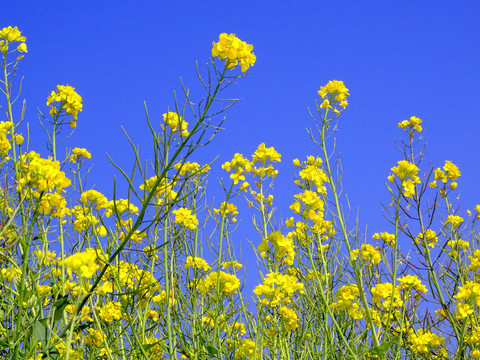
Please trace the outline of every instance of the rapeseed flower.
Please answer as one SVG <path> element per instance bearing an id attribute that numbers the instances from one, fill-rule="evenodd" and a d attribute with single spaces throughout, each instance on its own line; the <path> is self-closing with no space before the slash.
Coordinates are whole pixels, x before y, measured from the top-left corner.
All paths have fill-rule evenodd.
<path id="1" fill-rule="evenodd" d="M 81 166 L 82 162 L 83 164 L 83 159 L 91 159 L 91 154 L 84 148 L 75 148 L 73 149 L 72 150 L 73 154 L 71 156 L 70 154 L 69 162 L 74 163 L 79 162 Z"/>
<path id="2" fill-rule="evenodd" d="M 413 137 L 415 131 L 419 133 L 423 131 L 421 124 L 422 124 L 422 120 L 417 117 L 413 116 L 408 120 L 405 120 L 399 123 L 398 122 L 398 127 L 402 129 L 411 137 Z"/>
<path id="3" fill-rule="evenodd" d="M 172 132 L 176 132 L 177 131 L 179 132 L 181 137 L 185 137 L 189 135 L 189 133 L 187 129 L 188 127 L 188 123 L 180 116 L 175 112 L 173 112 L 168 111 L 168 112 L 163 114 L 163 120 L 165 124 L 164 126 L 162 123 L 162 129 L 165 129 L 165 125 L 169 126 Z"/>
<path id="4" fill-rule="evenodd" d="M 6 56 L 9 49 L 9 45 L 17 42 L 21 43 L 16 47 L 16 51 L 20 52 L 27 53 L 26 37 L 21 35 L 21 31 L 16 27 L 7 26 L 0 30 L 0 52 L 2 52 L 4 57 Z M 21 55 L 17 60 L 21 59 Z"/>
<path id="5" fill-rule="evenodd" d="M 343 81 L 331 80 L 324 86 L 322 86 L 318 92 L 323 101 L 320 105 L 320 109 L 331 109 L 334 114 L 338 115 L 342 111 L 348 106 L 347 97 L 349 95 L 349 91 L 344 84 Z"/>
<path id="6" fill-rule="evenodd" d="M 71 86 L 67 85 L 57 85 L 57 92 L 52 91 L 50 95 L 47 99 L 46 105 L 50 107 L 50 116 L 54 117 L 57 113 L 58 115 L 63 109 L 67 115 L 71 115 L 73 119 L 69 122 L 71 127 L 76 127 L 76 123 L 78 116 L 78 112 L 83 111 L 82 98 L 79 94 L 75 92 L 75 88 Z M 51 106 L 54 103 L 60 103 L 56 106 Z"/>
<path id="7" fill-rule="evenodd" d="M 402 187 L 404 191 L 404 197 L 412 197 L 415 193 L 415 185 L 420 183 L 420 179 L 417 175 L 419 170 L 416 165 L 405 160 L 398 161 L 398 166 L 394 167 L 391 169 L 394 174 L 389 176 L 388 180 L 393 183 L 396 175 L 402 183 Z"/>
<path id="8" fill-rule="evenodd" d="M 79 275 L 85 278 L 91 278 L 94 274 L 100 267 L 98 264 L 98 255 L 97 250 L 89 248 L 83 252 L 74 254 L 70 256 L 61 262 L 62 265 L 66 265 L 68 271 L 70 276 L 72 276 L 72 271 L 74 271 Z"/>
<path id="9" fill-rule="evenodd" d="M 196 229 L 198 225 L 198 221 L 195 214 L 192 214 L 192 211 L 188 209 L 184 208 L 180 208 L 171 212 L 175 215 L 175 223 L 177 223 L 183 226 L 188 230 L 192 230 Z"/>
<path id="10" fill-rule="evenodd" d="M 250 66 L 254 65 L 256 61 L 256 56 L 252 53 L 253 45 L 246 43 L 235 36 L 235 34 L 231 34 L 221 33 L 219 37 L 219 41 L 213 43 L 212 52 L 212 57 L 219 57 L 220 61 L 226 59 L 226 65 L 227 69 L 232 70 L 239 64 L 241 68 L 242 72 L 246 72 Z"/>

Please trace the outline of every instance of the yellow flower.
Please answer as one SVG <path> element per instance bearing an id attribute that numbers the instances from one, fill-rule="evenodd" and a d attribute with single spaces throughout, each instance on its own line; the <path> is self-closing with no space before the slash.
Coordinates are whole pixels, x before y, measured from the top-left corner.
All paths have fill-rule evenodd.
<path id="1" fill-rule="evenodd" d="M 78 161 L 79 161 L 81 165 L 83 163 L 83 159 L 91 159 L 91 154 L 84 148 L 76 148 L 72 149 L 73 154 L 71 155 L 70 156 L 70 161 L 68 162 L 75 163 Z"/>
<path id="2" fill-rule="evenodd" d="M 422 120 L 414 116 L 412 116 L 409 120 L 405 120 L 399 123 L 398 122 L 398 127 L 401 128 L 406 131 L 409 136 L 413 137 L 415 131 L 419 132 L 419 133 L 423 130 L 421 126 Z"/>
<path id="3" fill-rule="evenodd" d="M 342 111 L 348 106 L 348 102 L 346 100 L 349 94 L 349 90 L 344 85 L 343 81 L 331 80 L 324 86 L 320 87 L 318 93 L 323 100 L 319 108 L 326 109 L 331 108 L 334 113 L 338 115 Z"/>
<path id="4" fill-rule="evenodd" d="M 179 131 L 181 137 L 185 137 L 189 135 L 189 133 L 187 129 L 188 125 L 188 123 L 180 116 L 175 112 L 169 112 L 163 114 L 163 119 L 166 125 L 170 126 L 172 132 L 174 132 Z M 162 123 L 162 129 L 165 129 L 165 127 Z"/>
<path id="5" fill-rule="evenodd" d="M 98 315 L 103 321 L 108 322 L 112 322 L 115 320 L 120 320 L 122 316 L 121 309 L 121 303 L 119 302 L 110 302 L 105 305 L 105 306 L 101 308 L 96 309 L 100 311 Z"/>
<path id="6" fill-rule="evenodd" d="M 55 102 L 59 103 L 58 108 L 51 106 L 51 109 L 55 109 L 54 115 L 61 110 L 65 110 L 66 114 L 71 115 L 73 119 L 70 124 L 71 127 L 75 127 L 77 118 L 78 116 L 78 112 L 81 112 L 83 108 L 82 102 L 82 98 L 79 94 L 75 92 L 75 88 L 71 86 L 67 85 L 57 85 L 57 92 L 52 91 L 50 95 L 47 99 L 46 105 L 49 106 Z"/>
<path id="7" fill-rule="evenodd" d="M 25 43 L 20 43 L 22 44 L 18 45 L 16 50 L 19 52 L 22 52 L 27 53 L 27 47 Z"/>
<path id="8" fill-rule="evenodd" d="M 24 140 L 23 136 L 21 134 L 17 134 L 16 136 L 15 134 L 15 141 L 17 145 L 19 145 L 23 144 Z"/>
<path id="9" fill-rule="evenodd" d="M 227 69 L 234 69 L 239 64 L 241 67 L 242 72 L 246 72 L 250 66 L 254 65 L 256 61 L 256 56 L 252 52 L 254 46 L 243 41 L 242 41 L 233 34 L 222 33 L 219 37 L 219 41 L 213 43 L 212 52 L 212 57 L 219 57 L 220 61 L 226 59 L 226 65 Z"/>
<path id="10" fill-rule="evenodd" d="M 420 179 L 417 175 L 419 170 L 416 165 L 405 160 L 398 161 L 398 166 L 391 169 L 394 174 L 389 176 L 389 181 L 393 182 L 396 175 L 401 181 L 403 189 L 404 189 L 404 193 L 405 197 L 412 197 L 415 193 L 415 184 L 420 184 Z"/>
<path id="11" fill-rule="evenodd" d="M 72 271 L 76 272 L 81 276 L 87 278 L 91 278 L 94 274 L 100 267 L 98 264 L 98 259 L 97 250 L 89 248 L 84 252 L 74 254 L 70 256 L 61 262 L 61 264 L 66 265 L 68 271 L 71 277 Z"/>
<path id="12" fill-rule="evenodd" d="M 196 257 L 188 256 L 185 264 L 185 268 L 187 269 L 191 267 L 198 268 L 203 268 L 204 271 L 207 271 L 211 269 L 208 263 L 203 259 L 199 257 Z"/>
<path id="13" fill-rule="evenodd" d="M 191 213 L 191 210 L 184 208 L 180 208 L 177 210 L 173 210 L 172 212 L 175 216 L 175 223 L 177 223 L 183 226 L 187 229 L 189 230 L 193 230 L 197 228 L 198 222 L 196 215 Z"/>

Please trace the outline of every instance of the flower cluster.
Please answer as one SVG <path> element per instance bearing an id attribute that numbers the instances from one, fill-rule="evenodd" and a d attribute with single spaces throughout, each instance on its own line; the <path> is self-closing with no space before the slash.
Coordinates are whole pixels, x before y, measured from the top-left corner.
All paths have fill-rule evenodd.
<path id="1" fill-rule="evenodd" d="M 429 247 L 434 248 L 437 242 L 438 242 L 438 238 L 435 231 L 430 229 L 428 229 L 424 231 L 426 232 L 424 233 L 419 233 L 415 240 L 414 240 L 416 244 L 425 247 L 425 251 L 427 251 Z"/>
<path id="2" fill-rule="evenodd" d="M 16 51 L 26 53 L 27 51 L 26 41 L 26 37 L 21 35 L 21 33 L 16 26 L 14 27 L 9 26 L 0 30 L 0 52 L 2 52 L 5 58 L 9 49 L 9 45 L 16 42 L 21 43 L 16 46 Z M 18 61 L 21 57 L 17 58 Z"/>
<path id="3" fill-rule="evenodd" d="M 237 221 L 236 217 L 238 214 L 237 206 L 233 204 L 224 202 L 223 201 L 218 209 L 213 209 L 213 214 L 215 215 L 219 215 L 227 217 L 227 216 L 231 216 L 231 221 L 232 223 L 236 223 Z"/>
<path id="4" fill-rule="evenodd" d="M 422 124 L 422 120 L 417 117 L 413 116 L 408 120 L 403 120 L 402 122 L 398 123 L 398 127 L 404 130 L 410 137 L 414 137 L 414 132 L 416 131 L 419 133 L 423 130 L 421 124 Z"/>
<path id="5" fill-rule="evenodd" d="M 294 260 L 295 252 L 295 248 L 292 237 L 286 237 L 282 235 L 279 231 L 271 232 L 268 237 L 263 239 L 261 244 L 258 247 L 262 257 L 266 257 L 267 250 L 268 251 L 272 252 L 274 257 L 276 261 L 285 258 L 284 260 L 287 265 L 292 265 Z"/>
<path id="6" fill-rule="evenodd" d="M 71 182 L 60 169 L 60 165 L 59 161 L 53 161 L 50 159 L 41 158 L 39 154 L 33 151 L 30 152 L 19 157 L 19 168 L 21 173 L 20 178 L 18 181 L 17 190 L 19 192 L 24 191 L 27 187 L 33 197 L 39 198 L 42 192 L 55 191 L 60 194 L 61 194 L 66 187 L 70 186 Z"/>
<path id="7" fill-rule="evenodd" d="M 480 284 L 476 282 L 471 281 L 467 281 L 464 285 L 460 287 L 458 293 L 454 297 L 459 301 L 457 304 L 457 317 L 461 319 L 461 318 L 465 318 L 474 313 L 479 311 L 480 305 Z M 473 307 L 476 306 L 476 309 Z"/>
<path id="8" fill-rule="evenodd" d="M 299 186 L 308 190 L 314 190 L 319 193 L 325 196 L 326 194 L 326 186 L 323 184 L 329 182 L 328 177 L 322 167 L 323 160 L 320 158 L 316 158 L 312 156 L 308 156 L 306 162 L 301 162 L 297 159 L 293 159 L 293 164 L 301 169 L 299 175 L 302 181 L 298 180 L 295 181 L 295 184 Z"/>
<path id="9" fill-rule="evenodd" d="M 240 286 L 240 282 L 236 276 L 222 271 L 213 271 L 198 283 L 198 288 L 203 295 L 209 294 L 213 291 L 216 292 L 217 282 L 219 283 L 219 289 L 221 294 L 225 296 L 232 295 Z"/>
<path id="10" fill-rule="evenodd" d="M 91 154 L 84 148 L 76 148 L 72 149 L 72 155 L 70 155 L 69 162 L 73 163 L 77 163 L 77 161 L 80 165 L 83 163 L 83 159 L 91 159 Z"/>
<path id="11" fill-rule="evenodd" d="M 68 257 L 60 263 L 66 265 L 68 271 L 71 277 L 74 270 L 79 276 L 86 278 L 91 278 L 94 274 L 99 268 L 98 262 L 98 257 L 97 250 L 89 248 L 83 252 L 74 254 Z"/>
<path id="12" fill-rule="evenodd" d="M 189 133 L 187 129 L 188 128 L 188 124 L 178 113 L 169 111 L 169 112 L 163 114 L 163 120 L 165 124 L 162 124 L 162 129 L 165 129 L 165 125 L 169 126 L 172 132 L 174 132 L 178 131 L 181 137 L 185 137 L 189 135 Z"/>
<path id="13" fill-rule="evenodd" d="M 413 289 L 419 293 L 421 293 L 426 294 L 428 290 L 427 289 L 416 276 L 408 275 L 402 277 L 397 279 L 398 280 L 400 284 L 399 285 L 400 288 L 405 291 L 409 291 Z"/>
<path id="14" fill-rule="evenodd" d="M 433 188 L 437 187 L 437 180 L 441 181 L 444 185 L 443 188 L 439 189 L 442 197 L 445 197 L 446 193 L 447 182 L 451 181 L 448 185 L 448 188 L 452 190 L 456 189 L 457 185 L 455 181 L 457 178 L 461 176 L 461 173 L 457 166 L 450 161 L 446 160 L 443 169 L 439 168 L 434 170 L 434 180 L 428 185 Z"/>
<path id="15" fill-rule="evenodd" d="M 408 339 L 412 348 L 415 353 L 424 354 L 428 353 L 430 350 L 435 349 L 441 346 L 444 338 L 433 333 L 429 331 L 426 331 L 420 328 L 417 333 L 409 335 Z"/>
<path id="16" fill-rule="evenodd" d="M 388 309 L 392 306 L 395 307 L 399 307 L 403 306 L 403 302 L 402 298 L 400 294 L 400 289 L 397 285 L 393 291 L 393 283 L 381 283 L 376 286 L 371 288 L 372 298 L 373 302 L 379 307 L 383 307 L 384 309 Z"/>
<path id="17" fill-rule="evenodd" d="M 348 106 L 347 97 L 349 95 L 349 91 L 344 85 L 343 81 L 331 80 L 324 86 L 322 86 L 318 92 L 323 101 L 320 105 L 320 109 L 331 109 L 333 113 L 337 115 L 341 112 Z"/>
<path id="18" fill-rule="evenodd" d="M 197 257 L 188 256 L 185 264 L 185 268 L 188 269 L 192 267 L 197 269 L 201 268 L 205 271 L 207 271 L 211 269 L 211 268 L 207 262 L 203 258 Z"/>
<path id="19" fill-rule="evenodd" d="M 336 294 L 337 300 L 335 303 L 332 303 L 331 308 L 336 311 L 340 309 L 348 309 L 352 304 L 355 299 L 360 296 L 360 292 L 357 285 L 354 284 L 350 285 L 345 285 L 338 289 Z"/>
<path id="20" fill-rule="evenodd" d="M 289 304 L 295 292 L 303 293 L 303 283 L 297 282 L 297 277 L 283 274 L 276 272 L 268 273 L 263 283 L 259 285 L 254 289 L 254 293 L 259 297 L 259 301 L 264 305 L 267 305 L 271 307 L 275 307 L 281 304 Z"/>
<path id="21" fill-rule="evenodd" d="M 119 302 L 109 302 L 104 306 L 97 309 L 99 312 L 99 318 L 108 323 L 116 320 L 120 320 L 122 316 L 121 307 L 121 303 Z"/>
<path id="22" fill-rule="evenodd" d="M 67 115 L 71 115 L 70 126 L 72 127 L 76 127 L 76 123 L 78 116 L 78 112 L 83 111 L 82 98 L 79 94 L 75 92 L 75 88 L 71 86 L 67 85 L 57 85 L 57 92 L 52 91 L 50 95 L 47 99 L 46 105 L 50 107 L 50 116 L 53 117 L 57 115 L 58 117 L 63 109 Z M 56 106 L 51 104 L 54 103 L 60 103 Z"/>
<path id="23" fill-rule="evenodd" d="M 404 197 L 412 197 L 415 193 L 415 185 L 420 183 L 420 179 L 417 175 L 419 169 L 416 165 L 405 160 L 398 161 L 398 166 L 394 167 L 391 169 L 394 174 L 390 175 L 388 178 L 389 181 L 393 183 L 396 175 L 402 183 L 402 187 L 404 191 Z"/>
<path id="24" fill-rule="evenodd" d="M 392 247 L 395 247 L 396 243 L 396 239 L 395 234 L 391 234 L 387 232 L 384 232 L 380 233 L 374 233 L 372 237 L 373 239 L 380 240 L 380 239 L 384 242 Z"/>
<path id="25" fill-rule="evenodd" d="M 380 263 L 381 259 L 381 255 L 377 246 L 377 248 L 369 244 L 362 244 L 361 247 L 361 253 L 363 261 L 369 265 L 370 266 L 376 265 Z M 353 259 L 356 260 L 360 252 L 359 248 L 354 250 L 352 251 Z"/>
<path id="26" fill-rule="evenodd" d="M 184 208 L 180 208 L 171 212 L 175 215 L 175 223 L 177 223 L 183 226 L 187 229 L 189 230 L 193 230 L 197 228 L 198 222 L 198 221 L 195 214 L 192 214 L 192 211 L 188 209 Z"/>
<path id="27" fill-rule="evenodd" d="M 211 168 L 207 165 L 201 166 L 197 163 L 188 161 L 184 162 L 178 163 L 174 165 L 174 168 L 178 170 L 179 174 L 183 176 L 187 175 L 187 173 L 195 174 L 198 173 L 203 174 L 207 173 L 210 169 Z"/>
<path id="28" fill-rule="evenodd" d="M 226 65 L 227 69 L 234 69 L 239 64 L 241 67 L 242 72 L 246 72 L 250 66 L 254 65 L 256 61 L 256 56 L 252 52 L 254 46 L 239 39 L 233 34 L 222 33 L 219 37 L 219 41 L 213 43 L 212 52 L 212 57 L 219 57 L 220 61 L 226 59 Z"/>

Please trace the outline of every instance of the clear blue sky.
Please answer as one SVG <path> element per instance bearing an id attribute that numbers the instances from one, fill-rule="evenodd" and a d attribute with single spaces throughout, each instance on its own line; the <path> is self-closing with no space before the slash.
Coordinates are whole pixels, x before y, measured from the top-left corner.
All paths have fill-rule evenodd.
<path id="1" fill-rule="evenodd" d="M 105 156 L 107 152 L 124 167 L 131 164 L 132 155 L 121 130 L 121 124 L 143 151 L 150 151 L 150 142 L 142 102 L 147 102 L 154 123 L 159 124 L 167 106 L 173 106 L 172 90 L 180 90 L 179 76 L 199 96 L 195 67 L 196 59 L 201 66 L 209 61 L 211 46 L 221 32 L 236 33 L 239 38 L 254 45 L 257 61 L 250 74 L 229 91 L 230 96 L 245 99 L 226 114 L 225 128 L 208 148 L 201 149 L 195 159 L 206 163 L 219 154 L 209 185 L 216 188 L 215 177 L 224 175 L 219 166 L 238 152 L 250 155 L 261 141 L 276 148 L 283 156 L 274 193 L 279 215 L 290 216 L 288 209 L 294 193 L 292 159 L 316 153 L 317 149 L 308 139 L 305 129 L 314 125 L 307 112 L 307 107 L 313 107 L 319 87 L 332 79 L 343 80 L 350 90 L 349 105 L 341 119 L 337 142 L 344 169 L 344 192 L 348 194 L 353 212 L 359 207 L 361 227 L 368 225 L 368 239 L 373 232 L 388 230 L 383 219 L 379 199 L 388 200 L 386 184 L 390 169 L 401 157 L 392 140 L 403 137 L 396 123 L 413 115 L 422 118 L 427 144 L 426 158 L 436 167 L 451 159 L 462 171 L 457 192 L 461 194 L 462 212 L 480 202 L 478 190 L 480 142 L 480 68 L 480 3 L 471 1 L 374 1 L 312 1 L 308 2 L 262 1 L 219 2 L 211 1 L 79 1 L 49 2 L 33 1 L 9 1 L 2 5 L 1 26 L 17 26 L 27 38 L 28 53 L 22 62 L 19 74 L 25 77 L 22 96 L 27 98 L 26 120 L 31 122 L 33 148 L 46 156 L 44 135 L 36 125 L 37 107 L 45 111 L 46 97 L 57 84 L 73 85 L 84 100 L 84 111 L 79 115 L 77 131 L 67 146 L 85 147 L 92 152 L 94 165 L 88 183 L 111 198 L 114 170 Z M 241 214 L 242 223 L 235 240 L 242 243 L 247 236 L 256 242 L 249 215 Z"/>

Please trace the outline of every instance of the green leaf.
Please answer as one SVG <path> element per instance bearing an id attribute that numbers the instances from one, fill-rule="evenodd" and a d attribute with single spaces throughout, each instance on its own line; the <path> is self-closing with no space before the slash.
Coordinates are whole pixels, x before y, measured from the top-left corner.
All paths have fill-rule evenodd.
<path id="1" fill-rule="evenodd" d="M 59 321 L 62 317 L 62 315 L 67 305 L 71 304 L 68 300 L 68 295 L 63 295 L 65 296 L 60 296 L 54 304 L 55 309 L 54 312 L 53 318 L 54 322 L 55 322 Z"/>
<path id="2" fill-rule="evenodd" d="M 218 354 L 218 350 L 213 346 L 209 345 L 207 346 L 206 347 L 206 348 L 209 354 L 210 355 L 212 356 Z"/>
<path id="3" fill-rule="evenodd" d="M 47 333 L 48 335 L 47 321 L 45 321 L 49 318 L 45 318 L 35 321 L 35 322 L 33 326 L 33 334 L 34 336 L 37 340 L 37 342 L 41 342 L 44 346 L 47 342 Z"/>
<path id="4" fill-rule="evenodd" d="M 399 335 L 398 335 L 394 337 L 389 341 L 385 342 L 380 345 L 375 347 L 371 350 L 371 354 L 374 355 L 381 356 L 389 349 L 391 345 L 399 341 L 400 337 Z"/>

